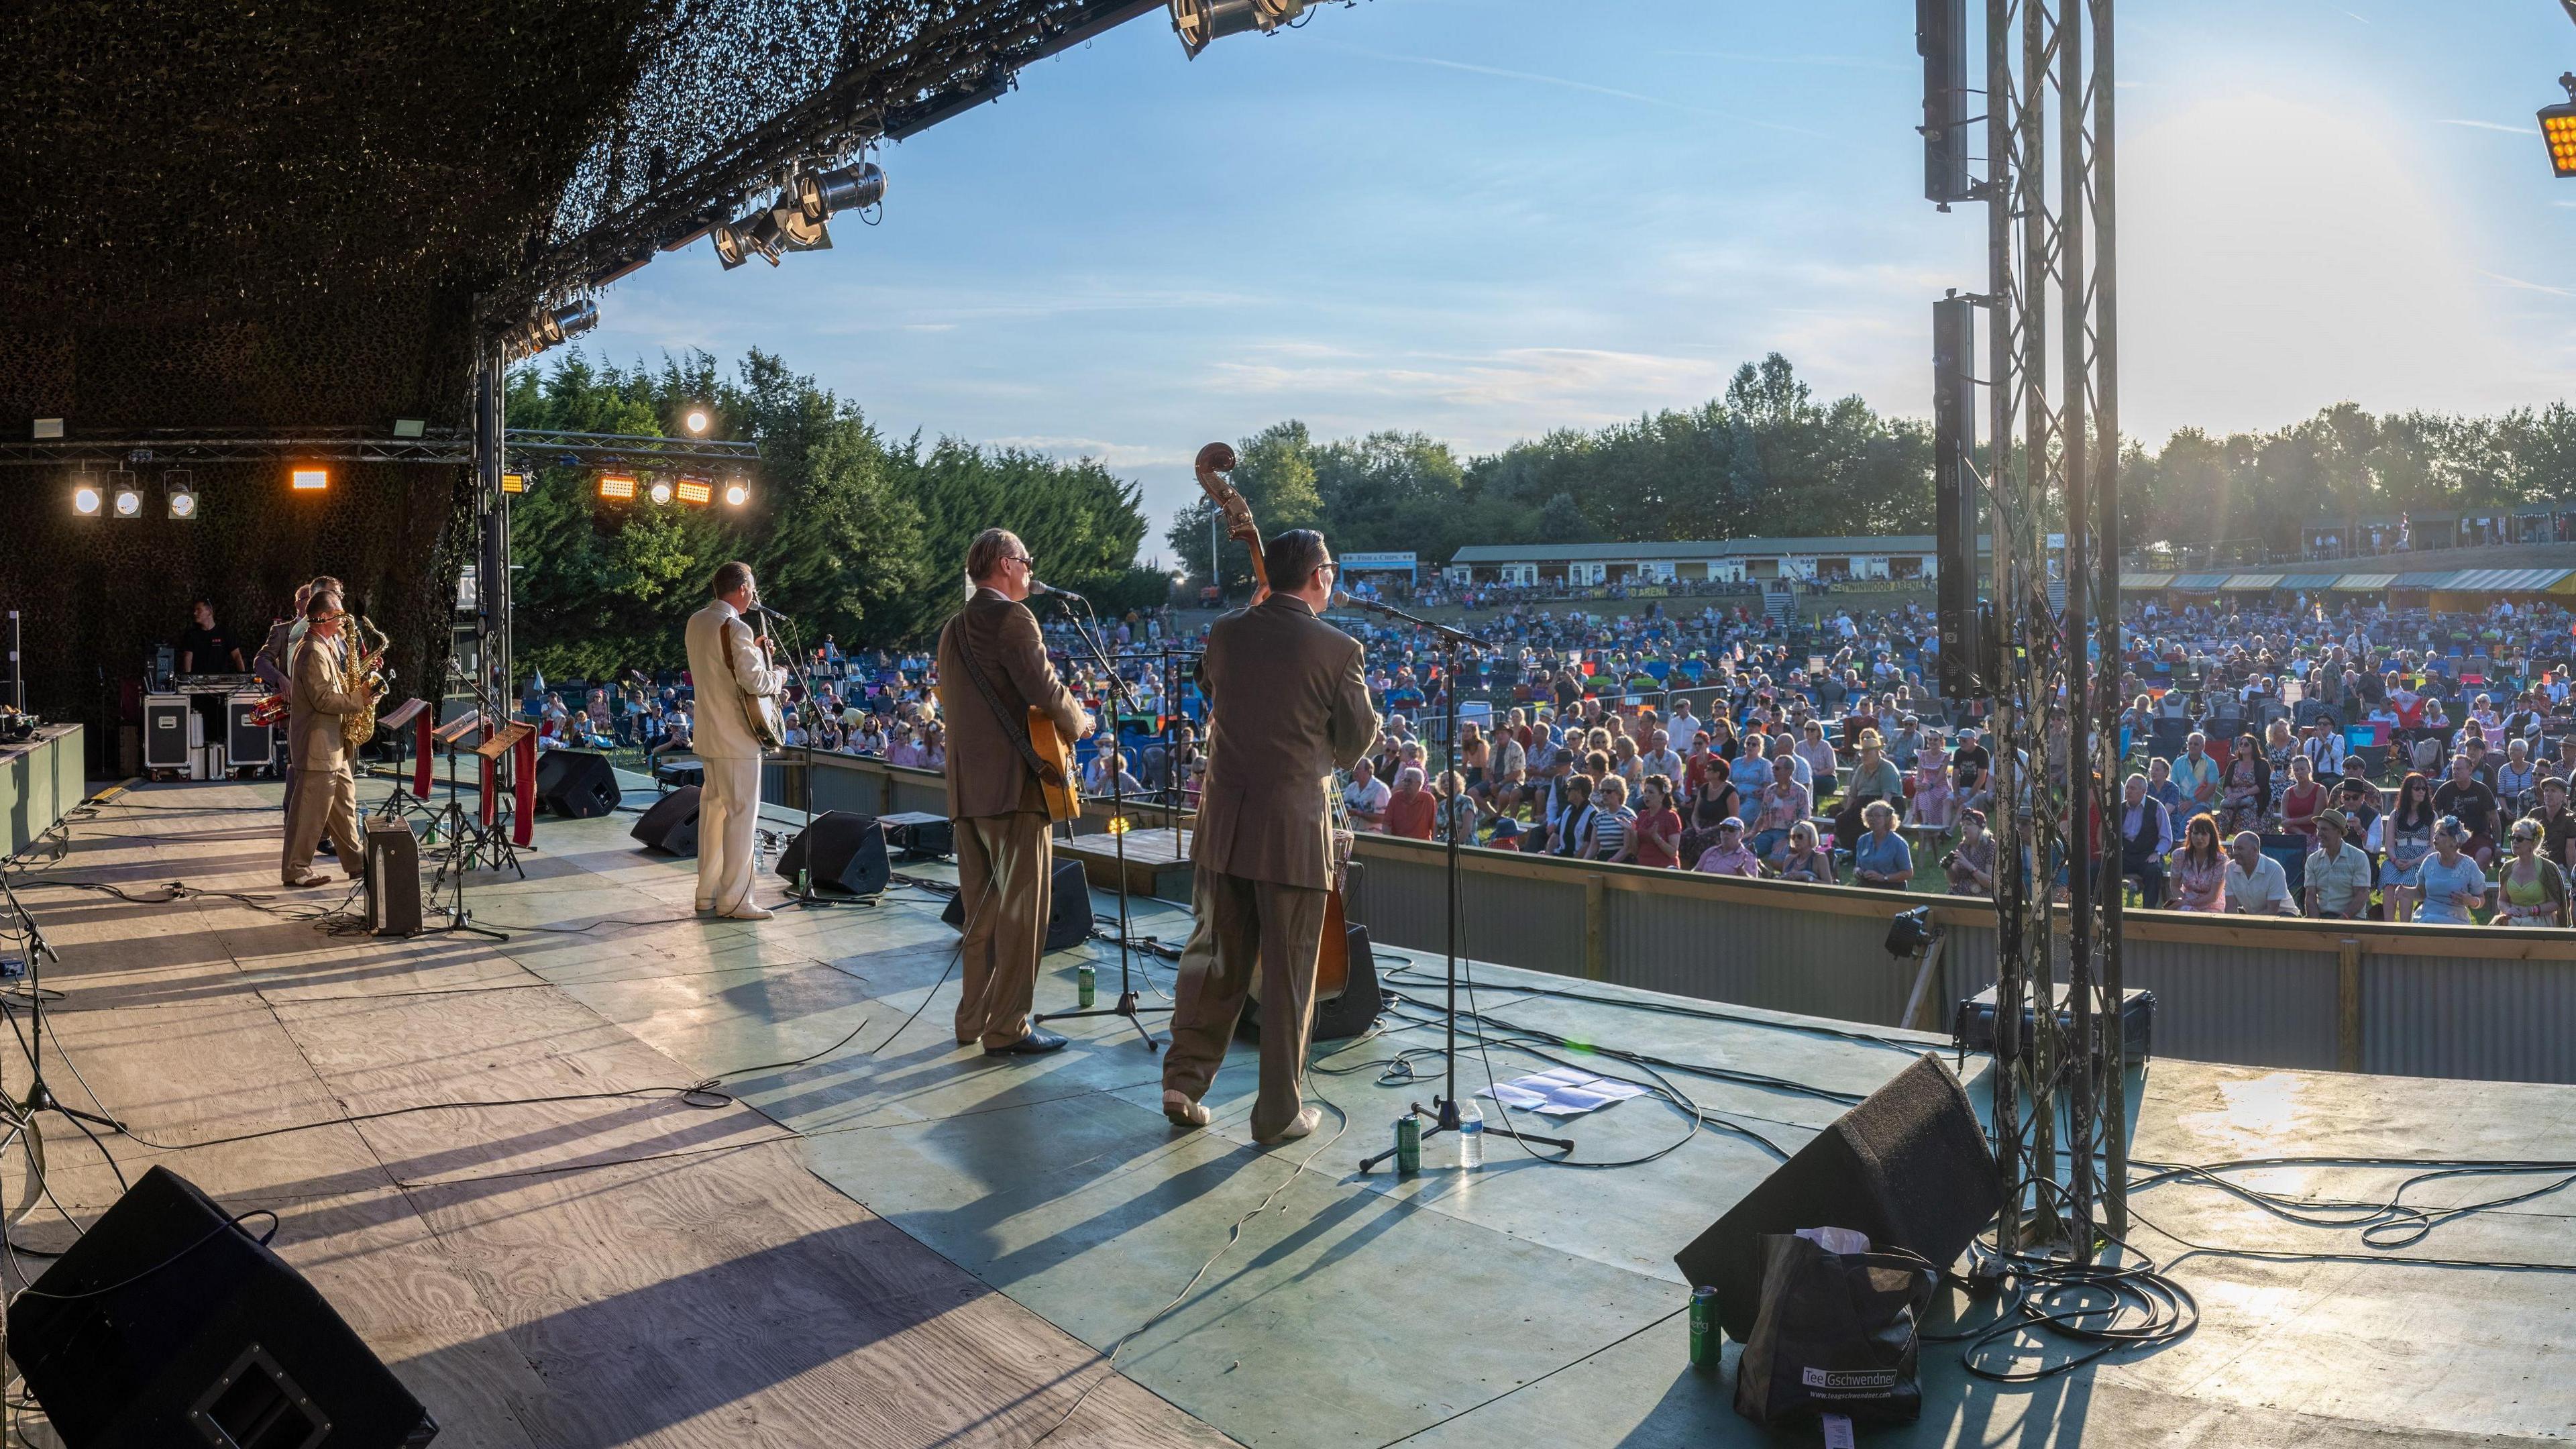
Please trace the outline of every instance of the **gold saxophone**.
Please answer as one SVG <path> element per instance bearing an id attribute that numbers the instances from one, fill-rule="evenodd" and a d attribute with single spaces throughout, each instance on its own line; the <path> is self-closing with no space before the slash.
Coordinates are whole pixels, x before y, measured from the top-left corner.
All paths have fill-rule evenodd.
<path id="1" fill-rule="evenodd" d="M 389 672 L 382 665 L 390 639 L 363 615 L 357 616 L 349 648 L 344 652 L 343 691 L 366 701 L 363 709 L 343 716 L 344 743 L 353 753 L 372 740 L 378 729 L 377 706 L 384 691 Z"/>

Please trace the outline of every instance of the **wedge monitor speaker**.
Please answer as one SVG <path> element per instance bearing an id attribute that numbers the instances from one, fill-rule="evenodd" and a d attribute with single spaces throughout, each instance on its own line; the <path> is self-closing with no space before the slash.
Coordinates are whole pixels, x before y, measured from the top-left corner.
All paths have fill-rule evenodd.
<path id="1" fill-rule="evenodd" d="M 810 869 L 815 889 L 862 895 L 880 894 L 891 882 L 891 868 L 884 832 L 876 817 L 844 811 L 831 811 L 815 818 L 782 852 L 775 870 L 782 879 L 794 883 L 802 870 Z"/>
<path id="2" fill-rule="evenodd" d="M 542 812 L 563 818 L 582 819 L 603 817 L 616 810 L 623 796 L 606 756 L 583 751 L 551 750 L 539 755 L 535 785 L 538 808 Z"/>
<path id="3" fill-rule="evenodd" d="M 701 790 L 699 786 L 684 786 L 661 796 L 636 824 L 630 834 L 648 851 L 680 856 L 694 856 L 697 852 L 697 835 Z"/>

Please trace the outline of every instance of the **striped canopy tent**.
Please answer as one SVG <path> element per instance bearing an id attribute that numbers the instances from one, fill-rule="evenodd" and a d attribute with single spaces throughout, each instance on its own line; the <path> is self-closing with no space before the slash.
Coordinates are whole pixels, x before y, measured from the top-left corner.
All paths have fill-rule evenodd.
<path id="1" fill-rule="evenodd" d="M 2223 584 L 2217 586 L 2226 591 L 2269 591 L 2280 586 L 2283 575 L 2276 573 L 2241 573 L 2228 576 Z"/>
<path id="2" fill-rule="evenodd" d="M 2162 589 L 2170 586 L 2177 575 L 2169 572 L 2123 571 L 2120 577 L 2120 585 L 2123 590 L 2145 590 Z"/>
<path id="3" fill-rule="evenodd" d="M 2376 592 L 2384 590 L 2395 584 L 2399 576 L 2394 574 L 2364 574 L 2356 573 L 2339 576 L 2329 587 L 2336 591 L 2361 592 Z"/>
<path id="4" fill-rule="evenodd" d="M 2276 587 L 2285 590 L 2324 590 L 2334 588 L 2341 575 L 2333 573 L 2301 573 L 2282 575 Z"/>
<path id="5" fill-rule="evenodd" d="M 2176 575 L 2168 586 L 2174 589 L 2188 591 L 2214 592 L 2224 587 L 2230 575 L 2223 573 L 2193 573 Z"/>
<path id="6" fill-rule="evenodd" d="M 2397 589 L 2436 589 L 2446 587 L 2448 581 L 2461 571 L 2451 570 L 2436 570 L 2432 571 L 2415 571 L 2397 575 L 2388 586 Z"/>
<path id="7" fill-rule="evenodd" d="M 2564 568 L 2527 568 L 2523 569 L 2473 569 L 2455 572 L 2439 587 L 2451 591 L 2511 593 L 2532 593 L 2549 591 L 2556 585 L 2576 575 L 2576 570 Z"/>

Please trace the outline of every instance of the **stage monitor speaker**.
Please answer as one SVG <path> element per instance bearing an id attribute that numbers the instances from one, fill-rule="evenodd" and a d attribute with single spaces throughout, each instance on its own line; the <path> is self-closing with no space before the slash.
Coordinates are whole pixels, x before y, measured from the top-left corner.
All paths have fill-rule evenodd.
<path id="1" fill-rule="evenodd" d="M 1727 1335 L 1742 1343 L 1751 1335 L 1760 1305 L 1762 1236 L 1821 1226 L 1843 1227 L 1866 1233 L 1874 1248 L 1904 1248 L 1946 1269 L 2000 1209 L 2003 1196 L 2000 1174 L 1963 1086 L 1938 1056 L 1924 1055 L 1801 1149 L 1674 1258 L 1692 1286 L 1716 1286 L 1720 1316 Z"/>
<path id="2" fill-rule="evenodd" d="M 419 934 L 423 928 L 418 842 L 406 821 L 398 817 L 373 817 L 367 821 L 363 839 L 365 875 L 365 920 L 370 935 L 404 937 Z"/>
<path id="3" fill-rule="evenodd" d="M 1067 860 L 1055 863 L 1051 886 L 1050 915 L 1043 947 L 1046 952 L 1068 950 L 1088 940 L 1094 923 L 1088 883 L 1081 861 Z M 953 929 L 963 930 L 963 894 L 951 898 L 940 919 Z"/>
<path id="4" fill-rule="evenodd" d="M 701 788 L 697 786 L 684 786 L 660 797 L 646 812 L 633 828 L 631 834 L 646 850 L 678 856 L 696 855 Z"/>
<path id="5" fill-rule="evenodd" d="M 580 819 L 603 817 L 616 810 L 623 797 L 608 759 L 602 754 L 569 750 L 551 750 L 538 755 L 535 786 L 538 810 L 563 818 Z"/>
<path id="6" fill-rule="evenodd" d="M 792 884 L 810 863 L 813 888 L 868 896 L 883 892 L 891 882 L 891 871 L 884 833 L 876 817 L 835 810 L 814 818 L 805 831 L 798 834 L 779 857 L 775 873 Z"/>
<path id="7" fill-rule="evenodd" d="M 227 763 L 231 768 L 266 768 L 276 763 L 276 732 L 272 727 L 252 721 L 262 700 L 258 695 L 237 695 L 227 699 L 225 707 Z"/>
<path id="8" fill-rule="evenodd" d="M 878 820 L 885 832 L 888 845 L 902 859 L 927 859 L 954 855 L 954 822 L 947 817 L 929 812 L 906 812 L 879 816 Z"/>
<path id="9" fill-rule="evenodd" d="M 439 1429 L 427 1411 L 302 1277 L 197 1188 L 165 1167 L 154 1166 L 7 1309 L 10 1354 L 61 1440 L 75 1449 L 410 1449 L 430 1443 Z"/>
<path id="10" fill-rule="evenodd" d="M 1368 1031 L 1385 1009 L 1384 993 L 1377 974 L 1366 928 L 1355 923 L 1346 927 L 1349 969 L 1346 987 L 1338 996 L 1316 1002 L 1309 1041 L 1341 1040 L 1359 1036 Z M 1256 995 L 1247 996 L 1244 1012 L 1237 1029 L 1237 1036 L 1249 1040 L 1258 1038 L 1261 1007 Z"/>
<path id="11" fill-rule="evenodd" d="M 190 765 L 190 725 L 193 718 L 192 706 L 185 695 L 152 695 L 145 698 L 143 713 L 143 763 L 146 770 L 187 770 Z"/>

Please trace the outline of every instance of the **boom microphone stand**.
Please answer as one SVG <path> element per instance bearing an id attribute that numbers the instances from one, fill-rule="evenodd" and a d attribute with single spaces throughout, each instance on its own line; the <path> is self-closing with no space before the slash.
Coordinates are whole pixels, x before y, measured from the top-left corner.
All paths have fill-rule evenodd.
<path id="1" fill-rule="evenodd" d="M 792 619 L 756 602 L 752 606 L 766 618 L 777 620 L 789 635 L 789 670 L 800 686 L 802 697 L 797 705 L 802 724 L 800 787 L 800 807 L 810 832 L 814 819 L 812 788 L 815 769 L 813 748 L 816 692 L 809 672 L 804 667 L 800 633 L 796 630 Z M 848 903 L 816 894 L 812 885 L 810 846 L 807 862 L 785 900 L 804 908 L 828 908 Z M 874 904 L 872 899 L 859 903 Z"/>
<path id="2" fill-rule="evenodd" d="M 1032 1025 L 1055 1019 L 1106 1016 L 1122 1016 L 1139 1032 L 1148 1051 L 1158 1051 L 1162 1043 L 1140 1019 L 1141 1012 L 1170 1013 L 1175 1007 L 1141 1007 L 1131 975 L 1132 945 L 1126 842 L 1128 820 L 1124 811 L 1123 770 L 1116 764 L 1123 745 L 1122 714 L 1128 702 L 1128 686 L 1108 658 L 1095 631 L 1072 619 L 1076 633 L 1109 680 L 1111 787 L 1113 814 L 1111 829 L 1118 863 L 1117 888 L 1119 906 L 1120 994 L 1115 1006 L 1034 1015 Z M 1091 606 L 1081 595 L 1032 583 L 1033 587 L 1058 598 L 1079 605 L 1087 615 Z"/>
<path id="3" fill-rule="evenodd" d="M 1429 1123 L 1420 1134 L 1422 1141 L 1460 1128 L 1457 1037 L 1459 964 L 1458 941 L 1462 893 L 1459 845 L 1454 819 L 1441 820 L 1446 871 L 1445 1090 L 1428 1109 L 1416 1102 L 1408 1110 Z M 1446 710 L 1446 770 L 1456 770 L 1463 783 L 1464 771 L 1458 757 L 1459 709 L 1458 652 L 1474 642 L 1463 632 L 1378 602 L 1337 593 L 1334 603 L 1352 605 L 1429 631 L 1440 641 Z M 1520 1131 L 1507 1117 L 1508 1108 L 1498 1100 L 1496 1121 L 1502 1132 L 1521 1142 L 1573 1151 L 1573 1141 Z M 1395 1154 L 1393 1149 L 1361 1161 L 1358 1171 L 1365 1173 Z"/>

